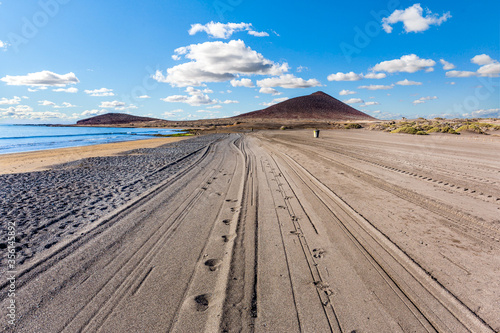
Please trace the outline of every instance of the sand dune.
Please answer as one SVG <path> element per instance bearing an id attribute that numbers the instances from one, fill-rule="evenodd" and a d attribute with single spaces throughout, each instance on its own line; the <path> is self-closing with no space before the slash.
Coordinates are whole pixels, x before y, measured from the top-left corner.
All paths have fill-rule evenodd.
<path id="1" fill-rule="evenodd" d="M 500 250 L 499 240 L 500 174 L 499 140 L 489 142 L 457 137 L 418 137 L 366 131 L 322 131 L 320 139 L 313 139 L 311 131 L 267 131 L 248 135 L 228 134 L 209 144 L 172 176 L 59 245 L 41 253 L 20 267 L 18 279 L 18 315 L 17 332 L 166 332 L 430 332 L 491 332 L 500 330 L 499 294 Z M 0 297 L 5 298 L 5 283 Z"/>

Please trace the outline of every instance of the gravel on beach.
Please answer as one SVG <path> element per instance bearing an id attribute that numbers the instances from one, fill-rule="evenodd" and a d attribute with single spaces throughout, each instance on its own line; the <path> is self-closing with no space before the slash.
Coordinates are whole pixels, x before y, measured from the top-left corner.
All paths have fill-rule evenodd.
<path id="1" fill-rule="evenodd" d="M 144 148 L 132 150 L 117 156 L 87 158 L 59 165 L 47 171 L 0 175 L 0 228 L 2 235 L 0 242 L 0 249 L 7 249 L 7 231 L 9 222 L 15 222 L 17 264 L 20 265 L 35 254 L 51 247 L 65 237 L 76 233 L 84 227 L 128 202 L 142 193 L 172 176 L 194 161 L 203 148 L 220 139 L 224 134 L 213 134 L 167 144 L 156 148 Z M 7 256 L 2 256 L 0 263 L 1 270 L 5 271 Z"/>

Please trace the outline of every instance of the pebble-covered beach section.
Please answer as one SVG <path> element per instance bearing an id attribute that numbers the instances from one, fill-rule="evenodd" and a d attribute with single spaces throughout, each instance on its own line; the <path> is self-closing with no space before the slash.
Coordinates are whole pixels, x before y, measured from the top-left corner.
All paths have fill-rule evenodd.
<path id="1" fill-rule="evenodd" d="M 7 248 L 7 225 L 15 221 L 17 265 L 22 264 L 36 253 L 52 247 L 66 236 L 75 234 L 83 228 L 128 202 L 163 181 L 171 177 L 197 159 L 205 147 L 221 138 L 222 134 L 214 134 L 171 143 L 155 148 L 144 148 L 129 151 L 117 156 L 87 158 L 56 166 L 47 171 L 0 175 L 0 225 L 2 237 L 0 241 L 0 250 Z M 5 267 L 7 257 L 2 255 L 0 267 Z"/>

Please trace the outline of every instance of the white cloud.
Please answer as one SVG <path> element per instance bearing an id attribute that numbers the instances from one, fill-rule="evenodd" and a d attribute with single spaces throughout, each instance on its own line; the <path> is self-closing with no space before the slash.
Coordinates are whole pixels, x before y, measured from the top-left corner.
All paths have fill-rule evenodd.
<path id="1" fill-rule="evenodd" d="M 0 115 L 4 117 L 12 117 L 12 116 L 25 114 L 31 112 L 33 112 L 33 108 L 29 106 L 25 105 L 16 105 L 14 108 L 13 106 L 6 108 L 0 108 Z"/>
<path id="2" fill-rule="evenodd" d="M 148 95 L 142 95 L 137 98 L 144 99 L 152 98 Z"/>
<path id="3" fill-rule="evenodd" d="M 424 103 L 429 100 L 435 100 L 439 98 L 436 96 L 428 96 L 426 97 L 422 97 L 417 100 L 413 101 L 412 103 L 415 105 Z"/>
<path id="4" fill-rule="evenodd" d="M 192 24 L 188 34 L 193 35 L 199 32 L 205 32 L 211 37 L 227 39 L 235 32 L 250 29 L 251 24 L 247 23 L 229 23 L 225 24 L 217 22 L 211 22 L 204 25 L 198 23 L 196 24 Z"/>
<path id="5" fill-rule="evenodd" d="M 443 65 L 443 69 L 446 70 L 450 70 L 455 68 L 455 65 L 451 63 L 444 60 L 445 59 L 440 59 L 440 63 Z"/>
<path id="6" fill-rule="evenodd" d="M 126 105 L 126 103 L 118 101 L 102 101 L 99 107 L 104 108 L 109 108 L 122 107 Z"/>
<path id="7" fill-rule="evenodd" d="M 52 106 L 56 105 L 55 103 L 47 100 L 41 100 L 43 101 L 38 101 L 39 104 L 37 105 L 44 106 Z"/>
<path id="8" fill-rule="evenodd" d="M 357 81 L 362 79 L 363 78 L 362 74 L 357 74 L 353 72 L 345 73 L 339 72 L 335 74 L 331 74 L 327 77 L 328 81 Z"/>
<path id="9" fill-rule="evenodd" d="M 116 101 L 104 101 L 98 106 L 101 108 L 113 108 L 116 110 L 136 109 L 138 107 L 132 104 L 128 105 L 124 102 L 118 101 L 114 100 Z"/>
<path id="10" fill-rule="evenodd" d="M 288 64 L 278 64 L 266 59 L 259 53 L 246 46 L 242 40 L 232 40 L 227 43 L 219 41 L 194 44 L 176 49 L 175 53 L 180 56 L 182 55 L 191 61 L 167 69 L 166 77 L 162 71 L 158 71 L 151 77 L 159 82 L 165 82 L 175 86 L 183 87 L 188 86 L 200 86 L 207 82 L 221 82 L 234 79 L 239 75 L 280 75 L 288 71 Z"/>
<path id="11" fill-rule="evenodd" d="M 300 88 L 307 88 L 311 87 L 322 86 L 318 80 L 314 79 L 305 80 L 302 78 L 295 77 L 293 74 L 286 74 L 278 77 L 272 77 L 257 81 L 257 86 L 263 88 L 276 87 L 280 87 L 289 89 Z"/>
<path id="12" fill-rule="evenodd" d="M 203 91 L 196 89 L 192 87 L 187 87 L 185 91 L 189 94 L 189 96 L 183 95 L 173 95 L 160 99 L 166 102 L 172 102 L 185 103 L 192 106 L 209 105 L 218 103 L 217 101 L 212 99 L 207 95 L 203 93 Z"/>
<path id="13" fill-rule="evenodd" d="M 266 37 L 270 35 L 266 32 L 259 32 L 251 30 L 247 33 L 249 34 L 257 37 Z"/>
<path id="14" fill-rule="evenodd" d="M 420 70 L 432 71 L 434 69 L 432 67 L 436 64 L 434 60 L 428 59 L 422 59 L 413 53 L 409 55 L 405 55 L 398 59 L 391 60 L 382 62 L 375 65 L 371 70 L 374 71 L 381 71 L 391 73 L 398 72 L 402 72 L 413 73 Z"/>
<path id="15" fill-rule="evenodd" d="M 202 105 L 213 104 L 217 101 L 210 99 L 207 95 L 197 96 L 173 95 L 172 95 L 165 98 L 160 99 L 166 102 L 173 102 L 184 103 L 188 104 L 192 106 L 198 106 Z"/>
<path id="16" fill-rule="evenodd" d="M 364 102 L 365 101 L 360 98 L 352 98 L 350 99 L 342 101 L 347 104 L 351 104 L 364 103 Z"/>
<path id="17" fill-rule="evenodd" d="M 345 90 L 346 89 L 342 90 L 339 93 L 339 95 L 343 96 L 348 95 L 356 94 L 356 92 L 355 91 Z"/>
<path id="18" fill-rule="evenodd" d="M 73 93 L 77 93 L 78 91 L 78 89 L 74 87 L 71 87 L 67 88 L 61 88 L 53 89 L 54 92 L 62 92 Z"/>
<path id="19" fill-rule="evenodd" d="M 375 90 L 383 90 L 392 89 L 394 85 L 370 85 L 366 86 L 359 86 L 358 88 L 362 89 Z"/>
<path id="20" fill-rule="evenodd" d="M 18 105 L 14 107 L 4 108 L 0 108 L 0 118 L 21 119 L 39 120 L 54 119 L 71 119 L 74 117 L 69 117 L 65 114 L 58 112 L 47 112 L 49 111 L 41 112 L 35 112 L 30 106 L 24 105 Z"/>
<path id="21" fill-rule="evenodd" d="M 258 37 L 262 37 L 269 36 L 269 34 L 265 32 L 258 32 L 254 30 L 251 23 L 226 23 L 214 22 L 212 21 L 204 25 L 198 23 L 191 25 L 191 29 L 188 31 L 191 36 L 199 32 L 206 32 L 210 37 L 217 38 L 226 39 L 230 37 L 234 33 L 241 31 L 247 31 L 251 35 Z"/>
<path id="22" fill-rule="evenodd" d="M 270 106 L 280 103 L 289 99 L 288 97 L 285 97 L 281 98 L 276 98 L 271 101 L 272 102 L 266 103 L 260 103 L 260 105 L 266 106 Z"/>
<path id="23" fill-rule="evenodd" d="M 500 108 L 493 108 L 489 109 L 481 109 L 473 111 L 470 113 L 466 113 L 462 115 L 463 117 L 470 118 L 500 118 Z"/>
<path id="24" fill-rule="evenodd" d="M 85 93 L 91 96 L 98 97 L 114 96 L 113 89 L 103 88 L 99 88 L 101 89 L 88 90 L 84 90 Z"/>
<path id="25" fill-rule="evenodd" d="M 67 108 L 76 107 L 76 105 L 72 105 L 71 103 L 67 102 L 63 102 L 62 105 L 58 106 L 59 105 L 55 105 L 54 108 Z"/>
<path id="26" fill-rule="evenodd" d="M 304 66 L 299 66 L 298 68 L 297 66 L 296 72 L 301 72 L 310 70 L 309 69 L 309 68 Z"/>
<path id="27" fill-rule="evenodd" d="M 496 60 L 492 59 L 489 55 L 481 54 L 482 55 L 477 55 L 472 58 L 471 62 L 480 66 L 481 66 L 476 72 L 468 71 L 450 71 L 446 72 L 446 77 L 471 77 L 475 76 L 492 77 L 498 77 L 500 74 L 500 63 Z"/>
<path id="28" fill-rule="evenodd" d="M 175 109 L 175 110 L 163 112 L 165 113 L 161 114 L 165 117 L 179 117 L 178 113 L 182 113 L 185 111 L 182 109 Z"/>
<path id="29" fill-rule="evenodd" d="M 368 79 L 381 79 L 386 77 L 386 73 L 369 73 L 365 75 L 361 73 L 357 74 L 351 71 L 351 72 L 346 73 L 338 72 L 335 74 L 331 74 L 326 78 L 330 81 L 357 81 L 365 78 Z"/>
<path id="30" fill-rule="evenodd" d="M 0 105 L 15 105 L 20 103 L 21 99 L 20 97 L 16 96 L 15 95 L 12 99 L 8 99 L 4 97 L 0 99 Z"/>
<path id="31" fill-rule="evenodd" d="M 491 64 L 496 62 L 495 60 L 490 57 L 491 56 L 484 54 L 480 54 L 482 55 L 477 55 L 472 58 L 471 61 L 473 63 L 481 66 Z"/>
<path id="32" fill-rule="evenodd" d="M 238 104 L 239 102 L 240 101 L 232 100 L 224 100 L 226 101 L 221 101 L 222 104 Z"/>
<path id="33" fill-rule="evenodd" d="M 81 116 L 94 116 L 104 114 L 108 111 L 104 109 L 99 110 L 95 109 L 92 110 L 86 110 L 81 113 Z"/>
<path id="34" fill-rule="evenodd" d="M 31 92 L 36 92 L 41 90 L 45 90 L 49 89 L 45 86 L 38 86 L 40 87 L 32 88 L 28 88 L 28 91 Z"/>
<path id="35" fill-rule="evenodd" d="M 363 77 L 367 79 L 381 79 L 386 77 L 386 74 L 384 73 L 369 73 L 363 76 Z"/>
<path id="36" fill-rule="evenodd" d="M 396 85 L 408 86 L 413 85 L 422 85 L 422 83 L 420 82 L 415 81 L 411 81 L 407 79 L 404 80 L 396 82 Z"/>
<path id="37" fill-rule="evenodd" d="M 488 64 L 487 64 L 481 67 L 477 70 L 478 75 L 481 76 L 498 77 L 500 73 L 500 63 L 496 62 Z"/>
<path id="38" fill-rule="evenodd" d="M 42 106 L 51 106 L 54 108 L 64 108 L 77 107 L 68 102 L 64 102 L 60 105 L 58 105 L 55 103 L 51 101 L 45 100 L 41 100 L 43 101 L 38 101 L 39 104 L 37 105 Z"/>
<path id="39" fill-rule="evenodd" d="M 238 80 L 234 79 L 230 81 L 231 86 L 236 87 L 247 87 L 252 88 L 250 87 L 255 87 L 251 79 L 246 78 L 242 78 L 244 79 Z"/>
<path id="40" fill-rule="evenodd" d="M 359 106 L 361 107 L 376 105 L 380 105 L 380 103 L 379 102 L 371 101 L 367 101 L 369 102 L 366 102 L 362 105 Z"/>
<path id="41" fill-rule="evenodd" d="M 265 87 L 260 88 L 259 92 L 262 93 L 276 95 L 281 95 L 281 92 L 280 92 L 273 88 L 267 87 Z"/>
<path id="42" fill-rule="evenodd" d="M 0 49 L 5 48 L 7 47 L 7 43 L 0 40 Z"/>
<path id="43" fill-rule="evenodd" d="M 223 107 L 220 105 L 214 105 L 212 106 L 208 106 L 207 109 L 219 109 Z"/>
<path id="44" fill-rule="evenodd" d="M 468 77 L 477 76 L 477 74 L 476 72 L 468 71 L 461 71 L 454 70 L 446 72 L 446 77 Z"/>
<path id="45" fill-rule="evenodd" d="M 433 14 L 427 8 L 425 18 L 423 15 L 423 10 L 419 3 L 418 3 L 403 10 L 396 10 L 388 17 L 382 19 L 382 25 L 385 32 L 391 33 L 393 29 L 391 25 L 402 22 L 404 26 L 404 29 L 407 33 L 412 32 L 420 32 L 428 30 L 431 25 L 440 25 L 452 16 L 448 12 L 444 13 L 440 18 L 439 15 Z"/>
<path id="46" fill-rule="evenodd" d="M 12 76 L 8 75 L 0 79 L 2 81 L 7 83 L 7 85 L 20 85 L 33 87 L 34 86 L 65 86 L 69 84 L 75 84 L 79 82 L 78 78 L 72 72 L 62 75 L 58 74 L 48 71 L 44 70 L 44 71 L 34 73 L 30 73 L 24 76 Z"/>

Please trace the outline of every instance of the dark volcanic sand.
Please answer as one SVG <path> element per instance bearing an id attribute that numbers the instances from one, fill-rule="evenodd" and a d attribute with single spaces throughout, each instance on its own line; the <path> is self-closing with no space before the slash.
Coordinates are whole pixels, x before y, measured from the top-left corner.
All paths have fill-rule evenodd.
<path id="1" fill-rule="evenodd" d="M 16 224 L 16 242 L 17 264 L 20 265 L 35 254 L 51 247 L 66 236 L 73 234 L 141 194 L 145 191 L 176 173 L 194 160 L 204 147 L 217 140 L 224 135 L 209 135 L 164 145 L 157 148 L 138 149 L 127 152 L 120 156 L 88 158 L 59 165 L 47 171 L 0 175 L 0 226 L 2 234 L 6 235 L 8 222 L 13 220 Z M 6 268 L 6 256 L 2 256 L 0 263 L 3 272 Z M 0 242 L 0 250 L 7 247 L 6 236 Z M 181 159 L 191 154 L 188 158 Z"/>

